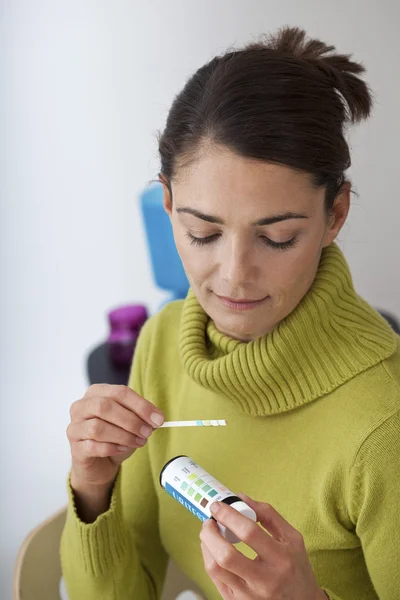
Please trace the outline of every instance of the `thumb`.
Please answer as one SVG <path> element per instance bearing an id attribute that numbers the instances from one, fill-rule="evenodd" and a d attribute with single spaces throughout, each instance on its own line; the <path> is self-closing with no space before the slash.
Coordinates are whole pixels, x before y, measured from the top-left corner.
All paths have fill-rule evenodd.
<path id="1" fill-rule="evenodd" d="M 241 492 L 237 495 L 256 512 L 257 518 L 261 524 L 271 535 L 274 539 L 280 542 L 293 542 L 298 541 L 299 532 L 279 514 L 270 504 L 256 501 Z"/>

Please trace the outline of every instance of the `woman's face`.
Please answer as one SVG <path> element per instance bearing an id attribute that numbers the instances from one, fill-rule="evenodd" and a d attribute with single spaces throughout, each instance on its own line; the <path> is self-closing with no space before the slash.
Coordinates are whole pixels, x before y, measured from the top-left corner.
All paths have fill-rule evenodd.
<path id="1" fill-rule="evenodd" d="M 349 206 L 349 185 L 338 196 L 331 219 L 327 215 L 324 202 L 325 190 L 313 186 L 309 175 L 284 166 L 271 164 L 241 157 L 224 148 L 214 147 L 186 168 L 182 168 L 171 183 L 173 202 L 165 185 L 164 206 L 171 218 L 176 245 L 192 288 L 200 304 L 213 321 L 220 332 L 243 341 L 253 340 L 272 331 L 280 321 L 293 311 L 311 286 L 316 274 L 322 249 L 333 241 L 346 219 Z"/>

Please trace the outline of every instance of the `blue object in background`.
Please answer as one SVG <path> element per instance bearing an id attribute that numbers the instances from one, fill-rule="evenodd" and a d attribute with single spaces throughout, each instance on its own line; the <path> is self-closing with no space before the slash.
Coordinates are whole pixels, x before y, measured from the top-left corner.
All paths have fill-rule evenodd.
<path id="1" fill-rule="evenodd" d="M 140 196 L 141 209 L 143 217 L 155 282 L 157 286 L 170 292 L 171 296 L 167 301 L 185 298 L 188 292 L 189 284 L 180 258 L 175 245 L 170 220 L 163 207 L 163 186 L 159 183 L 152 183 Z"/>

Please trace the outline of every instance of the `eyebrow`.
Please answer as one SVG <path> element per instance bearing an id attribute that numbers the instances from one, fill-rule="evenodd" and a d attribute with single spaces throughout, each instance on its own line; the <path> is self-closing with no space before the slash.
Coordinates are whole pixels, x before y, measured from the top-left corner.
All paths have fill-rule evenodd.
<path id="1" fill-rule="evenodd" d="M 291 212 L 287 212 L 280 214 L 263 218 L 251 224 L 254 226 L 259 226 L 268 225 L 292 219 L 308 219 L 309 217 L 305 215 Z M 184 207 L 180 208 L 176 208 L 177 213 L 186 213 L 208 222 L 223 225 L 224 221 L 220 218 L 215 216 L 209 215 L 188 207 Z"/>

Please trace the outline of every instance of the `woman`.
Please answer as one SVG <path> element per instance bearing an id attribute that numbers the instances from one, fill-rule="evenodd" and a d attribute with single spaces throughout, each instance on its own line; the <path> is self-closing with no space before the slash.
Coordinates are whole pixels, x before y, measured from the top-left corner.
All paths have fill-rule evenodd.
<path id="1" fill-rule="evenodd" d="M 129 386 L 94 385 L 72 408 L 68 432 L 73 458 L 70 480 L 70 505 L 62 543 L 62 562 L 70 599 L 159 599 L 168 558 L 172 556 L 208 599 L 341 600 L 393 600 L 399 597 L 398 567 L 400 563 L 400 362 L 399 339 L 381 317 L 355 292 L 345 258 L 334 242 L 348 215 L 351 187 L 344 174 L 351 162 L 343 131 L 346 126 L 369 116 L 371 105 L 370 91 L 360 76 L 364 68 L 318 40 L 308 40 L 300 29 L 286 28 L 264 42 L 215 58 L 196 72 L 173 103 L 159 146 L 165 208 L 172 222 L 176 243 L 192 288 L 186 300 L 171 303 L 145 325 L 135 355 Z M 246 491 L 245 500 L 255 511 L 262 528 L 226 505 L 215 505 L 214 517 L 245 542 L 237 547 L 225 541 L 212 519 L 203 525 L 162 490 L 158 481 L 161 468 L 170 458 L 184 453 L 232 489 Z M 227 428 L 156 430 L 164 419 L 227 419 Z"/>

